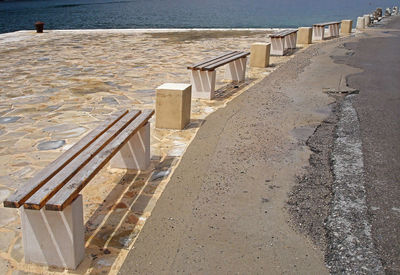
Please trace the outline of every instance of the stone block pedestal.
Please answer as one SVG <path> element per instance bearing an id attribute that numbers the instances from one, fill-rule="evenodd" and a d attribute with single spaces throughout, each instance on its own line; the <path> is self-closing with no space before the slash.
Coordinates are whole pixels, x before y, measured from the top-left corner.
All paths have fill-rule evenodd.
<path id="1" fill-rule="evenodd" d="M 312 42 L 312 28 L 310 27 L 301 27 L 298 29 L 297 40 L 297 44 L 311 44 Z"/>
<path id="2" fill-rule="evenodd" d="M 270 54 L 271 44 L 269 43 L 255 43 L 251 45 L 250 64 L 251 67 L 255 67 L 264 68 L 269 66 Z"/>
<path id="3" fill-rule="evenodd" d="M 147 169 L 150 164 L 150 123 L 147 123 L 130 139 L 110 161 L 110 166 L 114 168 L 130 169 L 135 170 L 143 170 Z"/>
<path id="4" fill-rule="evenodd" d="M 39 210 L 33 210 L 20 208 L 24 253 L 26 263 L 34 263 L 66 268 L 75 269 L 83 259 L 85 254 L 85 250 L 82 195 L 79 195 L 72 203 L 62 211 L 51 211 L 43 209 Z"/>
<path id="5" fill-rule="evenodd" d="M 341 25 L 341 34 L 343 35 L 347 35 L 351 33 L 352 31 L 352 22 L 353 24 L 352 20 L 342 20 Z"/>
<path id="6" fill-rule="evenodd" d="M 191 84 L 167 83 L 160 86 L 156 89 L 156 127 L 159 128 L 176 129 L 180 130 L 184 128 L 190 121 L 191 105 Z"/>

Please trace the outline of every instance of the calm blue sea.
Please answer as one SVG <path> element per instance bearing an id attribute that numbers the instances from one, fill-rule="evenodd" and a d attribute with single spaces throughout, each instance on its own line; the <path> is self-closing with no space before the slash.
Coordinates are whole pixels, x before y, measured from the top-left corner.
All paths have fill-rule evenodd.
<path id="1" fill-rule="evenodd" d="M 384 8 L 400 4 L 399 0 L 126 0 L 52 0 L 8 1 L 0 0 L 0 33 L 22 30 L 34 29 L 34 21 L 44 21 L 46 29 L 86 29 L 109 28 L 256 28 L 308 26 L 324 21 L 347 19 L 355 20 L 357 16 L 368 13 L 378 7 Z"/>

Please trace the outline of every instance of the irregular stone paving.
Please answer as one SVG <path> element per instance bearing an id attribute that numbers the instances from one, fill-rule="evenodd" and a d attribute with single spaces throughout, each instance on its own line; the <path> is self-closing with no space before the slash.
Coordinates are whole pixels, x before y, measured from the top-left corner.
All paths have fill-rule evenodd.
<path id="1" fill-rule="evenodd" d="M 155 87 L 167 82 L 189 83 L 189 73 L 185 66 L 230 50 L 248 50 L 253 42 L 267 42 L 267 31 L 197 31 L 166 33 L 144 33 L 127 31 L 48 31 L 41 35 L 28 31 L 0 35 L 0 202 L 25 183 L 29 178 L 56 158 L 116 110 L 155 108 Z M 17 209 L 0 207 L 0 274 L 59 274 L 63 273 L 94 274 L 116 274 L 137 236 L 166 185 L 170 176 L 188 145 L 208 114 L 221 107 L 254 84 L 290 57 L 271 57 L 272 66 L 265 69 L 249 69 L 246 82 L 238 86 L 222 81 L 223 69 L 217 70 L 217 97 L 214 101 L 192 100 L 192 122 L 184 131 L 154 129 L 154 117 L 152 121 L 151 138 L 152 164 L 148 171 L 140 172 L 107 168 L 102 170 L 83 191 L 84 201 L 84 215 L 86 230 L 86 257 L 76 271 L 24 263 L 20 221 Z"/>

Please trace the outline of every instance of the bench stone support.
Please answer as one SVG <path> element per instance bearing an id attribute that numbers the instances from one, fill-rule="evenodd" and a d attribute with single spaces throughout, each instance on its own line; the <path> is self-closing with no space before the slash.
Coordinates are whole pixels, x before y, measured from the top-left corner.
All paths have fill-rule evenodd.
<path id="1" fill-rule="evenodd" d="M 285 48 L 290 49 L 296 49 L 297 33 L 298 32 L 295 32 L 290 34 L 286 36 L 285 37 Z"/>
<path id="2" fill-rule="evenodd" d="M 39 210 L 31 210 L 20 207 L 24 253 L 26 263 L 34 263 L 66 268 L 75 269 L 83 259 L 85 254 L 85 248 L 83 216 L 83 210 L 82 195 L 79 195 L 73 202 L 62 211 L 51 211 L 43 209 Z"/>
<path id="3" fill-rule="evenodd" d="M 110 165 L 112 168 L 116 168 L 138 170 L 146 170 L 150 164 L 150 123 L 146 123 L 138 132 L 131 137 L 131 138 L 110 161 Z"/>
<path id="4" fill-rule="evenodd" d="M 339 35 L 339 24 L 330 24 L 328 27 L 329 38 L 330 37 L 338 37 Z"/>
<path id="5" fill-rule="evenodd" d="M 192 88 L 192 97 L 194 98 L 209 99 L 213 99 L 215 95 L 216 72 L 215 70 L 213 71 L 209 71 L 191 70 L 191 74 L 190 76 Z"/>
<path id="6" fill-rule="evenodd" d="M 366 27 L 370 26 L 371 20 L 370 19 L 370 15 L 367 14 L 363 16 L 364 20 L 364 26 Z"/>
<path id="7" fill-rule="evenodd" d="M 226 65 L 225 78 L 234 81 L 244 81 L 245 79 L 246 65 L 247 61 L 247 57 L 244 57 L 229 63 Z"/>
<path id="8" fill-rule="evenodd" d="M 264 68 L 269 66 L 270 54 L 271 48 L 271 44 L 269 43 L 255 43 L 251 45 L 250 63 L 250 67 L 253 67 Z"/>
<path id="9" fill-rule="evenodd" d="M 325 27 L 323 26 L 313 26 L 313 31 L 312 29 L 313 37 L 313 41 L 319 41 L 324 40 L 325 32 Z"/>
<path id="10" fill-rule="evenodd" d="M 271 38 L 271 55 L 275 55 L 282 56 L 286 53 L 285 38 L 281 37 L 277 38 Z"/>
<path id="11" fill-rule="evenodd" d="M 358 17 L 357 20 L 357 24 L 356 29 L 361 30 L 365 28 L 365 21 L 364 17 Z"/>
<path id="12" fill-rule="evenodd" d="M 347 35 L 351 33 L 352 31 L 352 22 L 353 24 L 352 20 L 342 20 L 341 25 L 341 34 L 343 35 Z"/>

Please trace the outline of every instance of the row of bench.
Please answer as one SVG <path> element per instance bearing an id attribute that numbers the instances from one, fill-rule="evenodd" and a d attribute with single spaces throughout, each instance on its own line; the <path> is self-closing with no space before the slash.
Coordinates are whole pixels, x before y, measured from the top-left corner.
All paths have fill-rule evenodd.
<path id="1" fill-rule="evenodd" d="M 84 239 L 83 206 L 81 191 L 89 182 L 109 161 L 112 167 L 140 170 L 147 169 L 150 163 L 150 118 L 154 115 L 154 110 L 123 110 L 112 115 L 109 119 L 93 130 L 68 150 L 33 177 L 21 188 L 4 201 L 4 207 L 19 208 L 21 211 L 21 218 L 25 258 L 26 262 L 32 262 L 64 267 L 75 269 L 84 257 Z M 232 51 L 223 54 L 187 67 L 191 72 L 191 90 L 187 99 L 189 103 L 186 112 L 190 112 L 190 103 L 191 97 L 210 99 L 214 98 L 216 75 L 216 69 L 222 66 L 226 66 L 225 78 L 239 82 L 245 80 L 246 64 L 250 52 Z M 285 30 L 271 35 L 272 54 L 283 55 L 289 49 L 296 49 L 297 30 Z M 322 29 L 329 25 L 331 36 L 338 36 L 339 21 L 315 25 L 317 37 L 323 39 Z M 188 85 L 184 85 L 183 90 L 188 90 Z M 163 116 L 162 112 L 157 112 L 157 116 Z M 180 128 L 185 127 L 183 122 Z"/>
<path id="2" fill-rule="evenodd" d="M 192 88 L 192 95 L 194 98 L 213 99 L 215 94 L 215 88 L 216 74 L 215 69 L 222 66 L 227 65 L 225 74 L 225 78 L 234 81 L 243 81 L 245 76 L 247 57 L 251 53 L 247 52 L 232 51 L 210 59 L 205 60 L 197 64 L 186 67 L 192 71 L 190 77 Z M 270 35 L 271 43 L 270 55 L 284 56 L 291 50 L 296 49 L 298 30 L 283 30 Z M 309 40 L 306 44 L 311 43 L 311 32 L 312 34 L 312 40 L 316 41 L 339 36 L 339 28 L 342 22 L 328 22 L 324 23 L 314 24 L 312 28 L 300 28 L 301 31 L 310 29 L 307 35 L 310 35 Z M 352 20 L 344 20 L 346 25 L 347 33 L 351 33 L 352 24 Z M 325 34 L 325 28 L 328 28 L 327 37 Z"/>
<path id="3" fill-rule="evenodd" d="M 318 41 L 323 40 L 327 38 L 333 38 L 339 36 L 339 29 L 342 22 L 328 22 L 322 23 L 314 24 L 312 28 L 302 28 L 298 29 L 304 33 L 303 36 L 309 36 L 309 38 L 302 39 L 304 44 L 308 44 L 314 41 Z M 271 55 L 285 55 L 290 50 L 296 48 L 298 30 L 283 30 L 270 35 L 271 41 Z M 350 25 L 348 23 L 352 20 L 345 20 L 346 26 Z M 352 22 L 350 26 L 350 30 L 347 30 L 347 33 L 351 32 Z M 327 36 L 325 34 L 325 29 L 328 28 Z"/>

